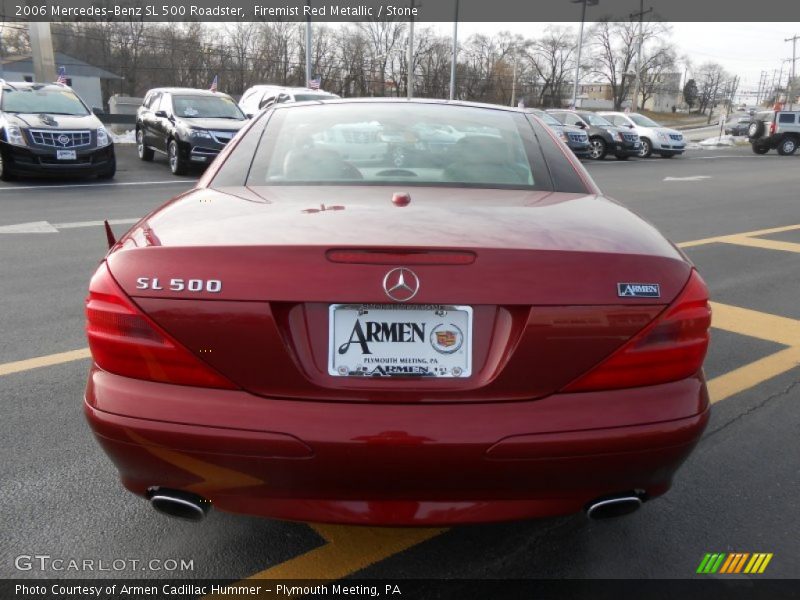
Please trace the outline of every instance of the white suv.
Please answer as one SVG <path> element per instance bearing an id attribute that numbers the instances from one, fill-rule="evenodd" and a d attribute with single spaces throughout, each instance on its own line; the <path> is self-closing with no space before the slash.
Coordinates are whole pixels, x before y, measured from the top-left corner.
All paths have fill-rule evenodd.
<path id="1" fill-rule="evenodd" d="M 658 154 L 665 158 L 669 158 L 683 153 L 686 146 L 685 139 L 679 131 L 661 126 L 654 121 L 643 115 L 636 113 L 610 112 L 600 112 L 599 114 L 617 126 L 631 128 L 639 135 L 641 142 L 640 157 L 645 158 L 654 153 Z"/>
<path id="2" fill-rule="evenodd" d="M 238 106 L 247 116 L 252 116 L 264 108 L 268 108 L 276 103 L 297 102 L 317 100 L 336 99 L 340 96 L 320 90 L 300 87 L 287 87 L 271 85 L 257 85 L 247 89 L 240 99 Z"/>

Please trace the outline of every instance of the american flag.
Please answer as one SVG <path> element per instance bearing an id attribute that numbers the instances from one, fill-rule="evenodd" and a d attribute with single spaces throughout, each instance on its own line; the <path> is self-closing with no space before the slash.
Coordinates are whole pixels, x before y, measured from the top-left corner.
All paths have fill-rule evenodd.
<path id="1" fill-rule="evenodd" d="M 57 83 L 66 85 L 67 82 L 66 71 L 64 66 L 60 66 L 58 72 L 58 76 L 56 82 Z"/>
<path id="2" fill-rule="evenodd" d="M 218 75 L 215 75 L 212 81 L 211 85 L 209 89 L 213 92 L 217 92 L 218 86 Z"/>
<path id="3" fill-rule="evenodd" d="M 320 89 L 321 78 L 322 77 L 318 76 L 317 77 L 310 79 L 308 83 L 308 87 L 311 89 L 318 90 Z"/>

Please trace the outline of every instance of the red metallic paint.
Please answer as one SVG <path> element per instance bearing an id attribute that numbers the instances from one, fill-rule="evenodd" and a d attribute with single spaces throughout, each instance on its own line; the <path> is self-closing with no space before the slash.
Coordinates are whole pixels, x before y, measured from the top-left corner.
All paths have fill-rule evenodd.
<path id="1" fill-rule="evenodd" d="M 693 269 L 687 258 L 650 225 L 617 203 L 602 196 L 582 166 L 569 153 L 549 159 L 568 162 L 585 184 L 588 194 L 414 186 L 412 202 L 400 208 L 391 201 L 398 189 L 388 186 L 212 187 L 215 173 L 243 141 L 240 134 L 204 175 L 197 188 L 176 198 L 138 222 L 107 255 L 107 268 L 130 301 L 178 344 L 241 389 L 214 389 L 133 379 L 92 367 L 85 395 L 85 411 L 91 427 L 130 491 L 144 495 L 154 486 L 188 490 L 205 497 L 222 510 L 280 518 L 365 524 L 424 525 L 504 520 L 572 513 L 599 496 L 636 490 L 647 498 L 666 492 L 675 471 L 697 443 L 708 420 L 708 398 L 702 371 L 680 381 L 609 391 L 564 392 L 564 387 L 606 360 L 667 310 L 688 282 Z M 467 304 L 474 308 L 473 375 L 448 380 L 336 378 L 327 374 L 328 306 L 332 303 L 387 303 L 382 277 L 409 252 L 417 253 L 413 268 L 422 283 L 415 304 Z M 222 280 L 220 293 L 136 289 L 139 278 Z M 659 282 L 661 298 L 618 298 L 617 282 Z M 383 253 L 388 259 L 351 260 L 363 253 Z M 470 260 L 440 260 L 448 251 Z"/>
<path id="2" fill-rule="evenodd" d="M 224 510 L 286 519 L 392 525 L 429 525 L 539 517 L 574 512 L 596 497 L 621 491 L 643 489 L 650 498 L 667 491 L 675 471 L 698 441 L 708 419 L 708 399 L 702 374 L 670 384 L 610 392 L 556 394 L 537 401 L 432 405 L 329 403 L 269 399 L 238 391 L 191 388 L 129 379 L 93 369 L 86 389 L 86 413 L 95 434 L 120 471 L 125 486 L 143 496 L 150 486 L 191 489 Z"/>

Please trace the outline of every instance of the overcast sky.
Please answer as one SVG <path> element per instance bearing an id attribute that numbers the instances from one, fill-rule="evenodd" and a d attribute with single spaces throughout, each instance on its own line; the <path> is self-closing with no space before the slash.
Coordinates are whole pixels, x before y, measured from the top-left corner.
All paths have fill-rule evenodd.
<path id="1" fill-rule="evenodd" d="M 800 33 L 800 23 L 760 23 L 671 23 L 672 33 L 670 38 L 677 48 L 679 55 L 688 55 L 696 67 L 707 61 L 718 62 L 733 74 L 742 77 L 740 91 L 757 90 L 761 71 L 769 71 L 768 81 L 772 81 L 773 69 L 780 70 L 781 60 L 792 56 L 792 43 L 783 40 Z M 459 38 L 463 39 L 471 34 L 480 32 L 490 34 L 505 30 L 532 37 L 540 34 L 548 24 L 544 23 L 466 23 L 459 23 Z M 452 24 L 439 23 L 440 30 L 449 35 L 452 31 Z M 785 82 L 792 64 L 788 62 L 784 66 L 783 79 Z M 798 60 L 796 70 L 800 74 L 800 42 L 798 42 Z M 560 23 L 559 25 L 568 25 L 577 28 L 578 23 Z"/>

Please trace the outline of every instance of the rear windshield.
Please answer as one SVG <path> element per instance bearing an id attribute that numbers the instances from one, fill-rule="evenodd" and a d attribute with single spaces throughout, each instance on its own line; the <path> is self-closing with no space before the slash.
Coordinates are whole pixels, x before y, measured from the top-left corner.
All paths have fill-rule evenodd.
<path id="1" fill-rule="evenodd" d="M 234 101 L 230 98 L 226 96 L 207 96 L 175 95 L 172 100 L 174 113 L 179 117 L 188 118 L 224 118 L 242 120 L 245 118 L 243 114 Z"/>
<path id="2" fill-rule="evenodd" d="M 469 107 L 398 103 L 371 104 L 347 104 L 300 106 L 276 110 L 265 129 L 248 176 L 247 185 L 352 185 L 356 184 L 379 185 L 430 185 L 535 189 L 536 182 L 530 158 L 533 137 L 531 127 L 520 113 Z"/>
<path id="3" fill-rule="evenodd" d="M 2 94 L 2 110 L 8 112 L 43 114 L 80 115 L 86 115 L 90 112 L 80 99 L 70 89 L 51 89 L 47 90 L 30 88 L 17 90 L 5 88 Z"/>

